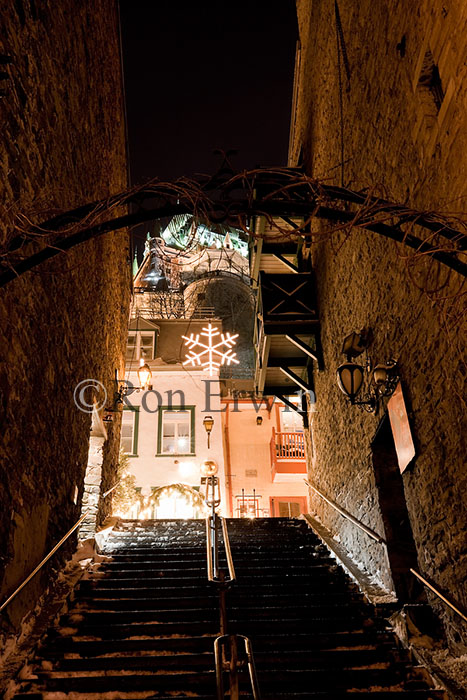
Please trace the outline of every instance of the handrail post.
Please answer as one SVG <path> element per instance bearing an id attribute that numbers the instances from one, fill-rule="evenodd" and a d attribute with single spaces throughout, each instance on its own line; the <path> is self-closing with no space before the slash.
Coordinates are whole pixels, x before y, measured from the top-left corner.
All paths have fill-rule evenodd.
<path id="1" fill-rule="evenodd" d="M 223 637 L 218 637 L 214 643 L 214 650 L 215 662 L 216 674 L 217 696 L 217 700 L 224 700 L 223 670 L 223 653 L 221 652 L 220 645 Z"/>
<path id="2" fill-rule="evenodd" d="M 221 518 L 223 535 L 225 551 L 226 551 L 227 563 L 229 571 L 230 580 L 234 581 L 236 577 L 231 550 L 226 521 L 225 518 Z"/>
<path id="3" fill-rule="evenodd" d="M 218 561 L 218 536 L 217 519 L 217 515 L 215 512 L 211 515 L 210 524 L 210 536 L 212 556 L 213 576 L 217 579 L 219 574 Z"/>
<path id="4" fill-rule="evenodd" d="M 230 700 L 239 700 L 239 689 L 238 666 L 238 654 L 237 635 L 229 635 L 230 655 L 229 673 L 230 693 Z"/>
<path id="5" fill-rule="evenodd" d="M 212 556 L 211 541 L 210 530 L 211 526 L 210 521 L 210 516 L 207 516 L 206 521 L 206 547 L 207 565 L 208 581 L 214 581 L 213 568 Z"/>

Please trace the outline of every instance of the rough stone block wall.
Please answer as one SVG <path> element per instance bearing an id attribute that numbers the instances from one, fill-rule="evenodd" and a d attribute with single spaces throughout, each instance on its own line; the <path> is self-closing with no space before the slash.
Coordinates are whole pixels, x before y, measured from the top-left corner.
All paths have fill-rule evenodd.
<path id="1" fill-rule="evenodd" d="M 417 551 L 419 570 L 461 605 L 467 607 L 467 542 L 465 538 L 465 496 L 467 474 L 465 468 L 465 307 L 462 299 L 449 300 L 462 286 L 461 278 L 435 264 L 422 261 L 410 266 L 409 249 L 371 233 L 353 231 L 350 236 L 338 235 L 313 247 L 325 366 L 325 370 L 315 374 L 316 412 L 312 414 L 313 452 L 309 478 L 331 498 L 380 534 L 385 534 L 376 486 L 370 444 L 381 419 L 348 406 L 337 387 L 335 370 L 346 359 L 340 353 L 343 337 L 353 330 L 372 327 L 375 339 L 369 351 L 374 360 L 398 359 L 416 450 L 415 460 L 401 478 Z M 354 189 L 378 185 L 386 196 L 424 210 L 465 212 L 466 70 L 464 62 L 467 27 L 467 6 L 462 2 L 375 3 L 371 0 L 354 3 L 338 2 L 350 72 L 349 81 L 342 61 L 343 102 L 344 184 Z M 341 185 L 341 156 L 338 63 L 334 3 L 323 0 L 297 0 L 301 48 L 289 164 L 296 165 L 301 149 L 307 173 Z M 392 583 L 384 550 L 313 494 L 310 508 L 370 573 L 388 587 Z M 427 101 L 419 79 L 428 50 L 438 68 L 444 94 L 440 110 Z M 432 595 L 427 594 L 454 644 L 466 643 L 460 620 Z M 439 284 L 447 300 L 435 302 L 426 291 Z M 318 235 L 325 225 L 315 224 Z"/>
<path id="2" fill-rule="evenodd" d="M 130 291 L 129 247 L 128 232 L 120 231 L 79 246 L 19 278 L 0 291 L 0 600 L 4 600 L 80 516 L 92 416 L 77 409 L 73 399 L 74 388 L 82 379 L 95 378 L 105 385 L 111 404 L 115 369 L 122 376 Z M 128 185 L 117 9 L 114 1 L 70 0 L 6 0 L 0 8 L 0 54 L 11 56 L 12 63 L 4 68 L 10 78 L 1 82 L 6 95 L 0 101 L 2 130 L 0 158 L 1 190 L 0 242 L 3 247 L 12 237 L 20 214 L 38 223 L 51 215 L 120 191 Z M 48 567 L 11 604 L 2 620 L 2 640 L 13 631 L 47 585 L 52 568 Z M 104 449 L 102 492 L 112 485 L 118 456 L 119 421 L 110 427 Z M 76 545 L 76 532 L 52 566 L 56 568 Z M 101 517 L 110 508 L 110 503 L 101 507 Z"/>

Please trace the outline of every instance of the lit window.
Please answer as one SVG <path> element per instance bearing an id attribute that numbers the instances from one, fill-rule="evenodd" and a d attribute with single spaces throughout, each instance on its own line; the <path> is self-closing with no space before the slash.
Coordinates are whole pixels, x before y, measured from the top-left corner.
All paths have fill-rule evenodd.
<path id="1" fill-rule="evenodd" d="M 183 407 L 183 409 L 173 409 L 166 407 L 160 407 L 159 413 L 158 454 L 164 455 L 171 454 L 177 455 L 194 454 L 194 407 Z"/>
<path id="2" fill-rule="evenodd" d="M 137 456 L 138 440 L 138 425 L 139 415 L 137 410 L 125 407 L 122 414 L 121 441 L 121 446 L 123 451 L 130 456 Z"/>
<path id="3" fill-rule="evenodd" d="M 303 432 L 303 420 L 302 415 L 298 412 L 290 408 L 286 407 L 281 409 L 280 418 L 281 416 L 281 428 L 283 432 Z"/>
<path id="4" fill-rule="evenodd" d="M 155 331 L 130 331 L 128 335 L 126 350 L 126 361 L 138 361 L 142 358 L 146 361 L 154 359 L 155 355 Z"/>

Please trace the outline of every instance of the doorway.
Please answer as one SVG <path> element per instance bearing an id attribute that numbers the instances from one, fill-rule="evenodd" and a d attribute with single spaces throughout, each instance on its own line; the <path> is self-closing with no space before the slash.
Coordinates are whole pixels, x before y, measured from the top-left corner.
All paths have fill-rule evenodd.
<path id="1" fill-rule="evenodd" d="M 271 517 L 297 517 L 301 514 L 307 512 L 307 502 L 306 497 L 298 496 L 296 497 L 291 496 L 287 497 L 270 497 L 270 507 Z"/>
<path id="2" fill-rule="evenodd" d="M 401 600 L 412 600 L 420 594 L 420 586 L 408 569 L 417 567 L 416 549 L 406 503 L 402 475 L 400 471 L 388 413 L 386 413 L 377 429 L 371 445 L 373 466 L 378 497 L 385 533 L 390 570 L 396 593 Z"/>

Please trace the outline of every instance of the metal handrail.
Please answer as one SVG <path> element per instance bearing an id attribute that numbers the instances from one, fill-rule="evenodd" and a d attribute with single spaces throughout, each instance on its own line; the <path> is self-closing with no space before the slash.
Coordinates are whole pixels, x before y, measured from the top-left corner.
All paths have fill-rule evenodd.
<path id="1" fill-rule="evenodd" d="M 91 511 L 87 510 L 63 537 L 29 575 L 3 603 L 0 607 L 0 612 L 4 610 L 4 609 L 39 571 L 55 553 L 68 538 L 79 526 L 84 519 L 89 513 Z"/>
<path id="2" fill-rule="evenodd" d="M 0 606 L 0 611 L 1 613 L 16 596 L 39 571 L 78 527 L 85 518 L 91 511 L 88 509 L 82 514 L 78 520 L 72 527 L 43 559 L 29 575 Z M 120 481 L 102 495 L 103 500 L 122 482 Z"/>
<path id="3" fill-rule="evenodd" d="M 102 498 L 104 499 L 122 483 L 121 480 L 118 482 L 112 487 L 102 494 Z"/>
<path id="4" fill-rule="evenodd" d="M 217 568 L 218 562 L 218 551 L 217 547 L 218 541 L 218 521 L 220 521 L 224 540 L 224 545 L 229 573 L 229 579 L 222 579 L 226 582 L 233 582 L 236 578 L 227 526 L 225 518 L 216 514 L 213 516 L 207 516 L 206 521 L 206 543 L 207 561 L 208 581 L 215 582 L 219 580 Z M 215 545 L 215 550 L 213 553 L 213 544 L 211 536 L 213 533 Z M 212 525 L 212 519 L 214 516 L 214 528 Z"/>
<path id="5" fill-rule="evenodd" d="M 207 565 L 207 573 L 209 581 L 215 581 L 213 573 L 213 560 L 211 544 L 210 537 L 210 531 L 211 527 L 210 522 L 210 516 L 206 516 L 206 543 Z"/>
<path id="6" fill-rule="evenodd" d="M 337 511 L 371 537 L 378 542 L 387 546 L 387 542 L 380 536 L 337 505 L 324 496 L 320 491 L 305 479 L 304 478 L 305 483 L 322 498 Z M 467 622 L 467 616 L 418 572 L 412 568 L 408 570 L 423 583 L 427 587 L 441 600 L 465 621 Z"/>
<path id="7" fill-rule="evenodd" d="M 232 555 L 226 519 L 216 514 L 216 508 L 220 503 L 219 482 L 215 474 L 205 478 L 206 490 L 206 505 L 211 508 L 211 514 L 206 517 L 206 542 L 207 572 L 208 580 L 217 584 L 219 599 L 219 614 L 220 636 L 215 639 L 214 646 L 217 695 L 217 700 L 224 700 L 224 691 L 223 674 L 224 670 L 229 672 L 229 700 L 239 700 L 240 696 L 238 671 L 239 667 L 238 652 L 238 638 L 244 641 L 248 665 L 250 681 L 254 700 L 260 700 L 260 695 L 251 642 L 248 638 L 242 635 L 228 633 L 228 621 L 226 595 L 231 583 L 236 580 L 236 575 Z M 221 525 L 229 575 L 229 579 L 225 578 L 224 572 L 219 568 L 219 520 Z M 228 660 L 225 646 L 220 647 L 228 641 L 230 653 Z"/>
<path id="8" fill-rule="evenodd" d="M 223 671 L 228 670 L 234 674 L 234 693 L 232 693 L 232 683 L 231 683 L 229 698 L 239 697 L 238 680 L 238 653 L 237 640 L 242 639 L 244 643 L 253 698 L 255 700 L 260 700 L 261 698 L 251 641 L 248 637 L 239 634 L 231 635 L 226 634 L 217 637 L 214 644 L 217 690 L 217 700 L 224 700 L 224 694 Z M 230 661 L 223 661 L 221 646 L 226 641 L 230 641 L 231 655 Z"/>
<path id="9" fill-rule="evenodd" d="M 221 521 L 224 541 L 224 545 L 226 553 L 228 569 L 229 571 L 230 581 L 234 581 L 236 578 L 236 576 L 232 556 L 226 520 L 225 518 L 221 517 Z"/>
<path id="10" fill-rule="evenodd" d="M 467 622 L 467 616 L 460 610 L 420 574 L 412 568 L 409 568 L 410 572 L 415 576 L 438 597 L 465 621 Z"/>
<path id="11" fill-rule="evenodd" d="M 380 544 L 387 545 L 387 543 L 385 539 L 362 523 L 349 513 L 345 510 L 330 500 L 323 494 L 314 486 L 305 479 L 304 478 L 304 482 L 314 491 L 326 502 L 344 517 L 354 524 L 369 536 Z"/>

